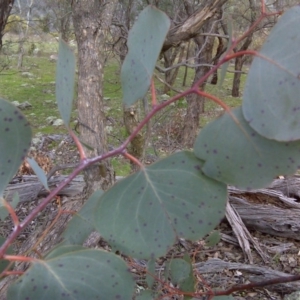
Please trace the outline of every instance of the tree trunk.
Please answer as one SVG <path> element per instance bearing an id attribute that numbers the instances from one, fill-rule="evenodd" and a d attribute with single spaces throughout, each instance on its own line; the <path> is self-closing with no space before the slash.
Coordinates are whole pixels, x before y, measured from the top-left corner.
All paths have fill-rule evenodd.
<path id="1" fill-rule="evenodd" d="M 173 66 L 174 64 L 178 63 L 178 64 L 182 62 L 185 46 L 175 48 L 171 48 L 167 51 L 163 53 L 164 57 L 164 66 L 165 68 L 169 68 Z M 172 87 L 175 82 L 179 69 L 179 67 L 173 69 L 171 69 L 165 72 L 165 82 L 168 84 L 165 84 L 163 93 L 166 94 L 170 91 L 170 87 L 171 85 Z M 176 61 L 177 56 L 178 58 L 177 62 Z M 179 53 L 179 57 L 178 57 L 178 53 Z"/>
<path id="2" fill-rule="evenodd" d="M 217 65 L 218 61 L 221 56 L 225 51 L 225 47 L 223 41 L 221 37 L 218 37 L 218 42 L 219 42 L 216 53 L 213 64 L 216 65 Z M 211 80 L 211 84 L 216 85 L 218 82 L 218 70 L 216 70 L 213 75 Z"/>
<path id="3" fill-rule="evenodd" d="M 239 97 L 240 93 L 239 94 L 240 86 L 240 80 L 242 73 L 241 73 L 244 61 L 243 59 L 243 55 L 236 57 L 235 62 L 235 72 L 233 81 L 232 90 L 232 96 L 235 97 Z M 236 49 L 236 52 L 244 51 L 248 49 L 252 42 L 253 38 L 253 31 L 248 34 L 248 35 L 239 49 Z M 256 20 L 256 6 L 254 1 L 253 0 L 249 0 L 249 8 L 251 12 L 251 18 L 249 28 Z"/>
<path id="4" fill-rule="evenodd" d="M 115 6 L 117 1 L 113 0 L 103 4 L 103 1 L 97 0 L 78 0 L 72 2 L 73 21 L 78 47 L 78 110 L 80 137 L 82 142 L 92 148 L 93 150 L 86 149 L 87 155 L 92 156 L 101 155 L 107 151 L 107 140 L 105 128 L 105 120 L 103 100 L 103 84 L 104 50 L 106 33 L 109 28 Z M 87 195 L 100 188 L 105 190 L 113 183 L 114 177 L 110 162 L 106 160 L 89 168 L 85 173 L 85 179 L 87 183 Z"/>
<path id="5" fill-rule="evenodd" d="M 198 132 L 200 118 L 200 114 L 204 112 L 204 97 L 199 96 L 195 94 L 191 94 L 187 96 L 187 112 L 184 119 L 184 124 L 181 135 L 181 142 L 184 146 L 191 147 L 193 146 L 194 140 Z M 212 56 L 214 37 L 209 36 L 205 37 L 200 35 L 194 39 L 197 45 L 196 50 L 197 56 L 194 63 L 198 65 L 211 62 Z M 194 80 L 193 84 L 195 83 L 209 71 L 209 67 L 205 66 L 200 66 L 196 68 Z M 214 31 L 213 27 L 216 20 L 210 19 L 203 27 L 203 31 L 206 32 L 210 31 L 212 32 Z M 204 89 L 205 83 L 199 88 Z"/>
<path id="6" fill-rule="evenodd" d="M 241 72 L 243 65 L 243 57 L 241 56 L 237 57 L 236 56 L 235 63 L 235 71 L 237 71 L 234 75 L 232 89 L 232 96 L 235 97 L 239 97 L 240 95 L 240 81 L 242 73 Z"/>
<path id="7" fill-rule="evenodd" d="M 2 40 L 4 33 L 4 29 L 6 25 L 7 21 L 14 3 L 14 0 L 0 0 L 0 51 L 2 47 Z"/>

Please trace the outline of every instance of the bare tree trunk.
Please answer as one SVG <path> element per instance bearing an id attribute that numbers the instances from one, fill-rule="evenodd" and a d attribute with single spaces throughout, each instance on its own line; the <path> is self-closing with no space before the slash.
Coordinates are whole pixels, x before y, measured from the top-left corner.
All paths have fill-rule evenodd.
<path id="1" fill-rule="evenodd" d="M 167 51 L 163 53 L 164 57 L 164 64 L 165 68 L 167 68 L 171 67 L 175 64 L 178 63 L 178 64 L 182 62 L 185 47 L 184 46 L 180 46 L 176 48 L 171 48 Z M 179 66 L 178 68 L 171 69 L 165 72 L 165 82 L 168 84 L 165 84 L 164 89 L 164 94 L 167 94 L 170 90 L 170 85 L 171 87 L 174 83 L 176 79 L 179 70 Z M 176 60 L 177 56 L 178 58 L 177 63 Z M 179 57 L 178 55 L 179 52 Z"/>
<path id="2" fill-rule="evenodd" d="M 24 44 L 28 35 L 29 29 L 29 25 L 31 14 L 31 12 L 34 0 L 27 1 L 28 8 L 26 24 L 26 28 L 24 30 L 23 25 L 20 21 L 19 26 L 19 32 L 20 30 L 19 37 L 19 48 L 18 63 L 17 68 L 20 69 L 22 68 L 23 64 L 23 59 L 25 51 L 24 48 Z M 19 10 L 20 16 L 22 16 L 22 9 L 21 5 L 20 0 L 17 1 Z"/>
<path id="3" fill-rule="evenodd" d="M 188 62 L 190 57 L 193 55 L 190 55 L 190 47 L 191 41 L 189 41 L 187 46 L 186 55 L 186 62 Z M 188 71 L 188 67 L 186 65 L 185 67 L 184 75 L 183 79 L 183 83 L 182 84 L 184 88 L 186 85 L 187 75 Z"/>
<path id="4" fill-rule="evenodd" d="M 4 33 L 4 29 L 6 25 L 7 21 L 14 3 L 14 0 L 0 0 L 0 51 L 2 47 L 2 40 Z"/>
<path id="5" fill-rule="evenodd" d="M 112 0 L 104 4 L 99 0 L 78 0 L 72 2 L 73 21 L 78 47 L 78 104 L 80 137 L 83 143 L 93 148 L 93 150 L 87 150 L 88 157 L 102 154 L 107 151 L 107 140 L 105 128 L 105 120 L 103 100 L 103 84 L 104 50 L 106 34 L 109 28 L 117 0 Z M 106 160 L 100 164 L 93 165 L 85 173 L 85 179 L 88 185 L 87 190 L 87 195 L 100 188 L 107 189 L 114 181 L 113 171 L 110 162 Z"/>
<path id="6" fill-rule="evenodd" d="M 236 57 L 235 62 L 235 72 L 233 81 L 232 90 L 232 96 L 235 97 L 239 97 L 240 93 L 239 94 L 240 86 L 240 81 L 242 73 L 241 73 L 244 61 L 243 59 L 243 55 Z M 250 32 L 239 49 L 236 49 L 236 52 L 243 51 L 247 50 L 250 45 L 251 45 L 253 38 L 253 32 Z M 254 0 L 249 0 L 249 5 L 251 13 L 251 22 L 250 27 L 256 20 L 256 6 L 254 2 Z"/>
<path id="7" fill-rule="evenodd" d="M 218 37 L 218 42 L 219 42 L 216 53 L 213 64 L 216 65 L 217 65 L 218 62 L 220 57 L 224 52 L 225 47 L 223 41 L 221 37 Z M 216 70 L 213 75 L 211 80 L 211 84 L 216 85 L 218 82 L 218 70 Z"/>
<path id="8" fill-rule="evenodd" d="M 242 73 L 240 72 L 235 72 L 234 75 L 232 89 L 232 96 L 235 97 L 239 97 L 240 95 L 240 81 Z M 243 58 L 242 56 L 235 58 L 235 71 L 241 71 L 243 66 Z"/>
<path id="9" fill-rule="evenodd" d="M 204 112 L 204 97 L 201 97 L 195 94 L 191 94 L 187 96 L 187 111 L 184 120 L 184 124 L 181 135 L 181 143 L 185 146 L 192 147 L 195 138 L 198 132 L 200 118 L 200 114 Z M 209 36 L 205 37 L 200 35 L 195 38 L 197 55 L 194 62 L 198 65 L 205 63 L 211 62 L 212 56 L 214 37 Z M 202 76 L 208 72 L 209 67 L 205 66 L 200 66 L 196 68 L 194 80 L 193 84 L 197 82 Z M 216 20 L 210 19 L 203 27 L 203 32 L 214 31 Z M 199 88 L 204 89 L 205 83 Z"/>

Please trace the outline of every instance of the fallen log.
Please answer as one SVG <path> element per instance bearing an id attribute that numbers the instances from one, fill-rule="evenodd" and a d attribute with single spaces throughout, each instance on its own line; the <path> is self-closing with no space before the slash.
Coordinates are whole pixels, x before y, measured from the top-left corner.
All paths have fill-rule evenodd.
<path id="1" fill-rule="evenodd" d="M 256 265 L 252 265 L 240 263 L 225 262 L 225 261 L 218 259 L 210 259 L 205 262 L 201 262 L 194 264 L 194 268 L 202 275 L 209 274 L 217 274 L 225 270 L 238 271 L 242 273 L 250 282 L 254 282 L 256 283 L 278 278 L 282 278 L 290 276 L 290 274 L 285 273 L 278 271 L 265 267 L 261 267 Z M 282 295 L 289 294 L 300 290 L 300 282 L 296 281 L 297 282 L 281 283 L 267 286 L 267 289 L 278 293 Z"/>
<path id="2" fill-rule="evenodd" d="M 11 201 L 13 196 L 16 192 L 19 194 L 20 202 L 33 201 L 37 200 L 37 198 L 44 197 L 48 194 L 47 190 L 43 186 L 38 180 L 37 176 L 31 175 L 22 175 L 24 176 L 19 176 L 13 179 L 4 192 L 4 196 L 7 201 Z M 58 194 L 60 196 L 74 197 L 82 192 L 85 187 L 85 183 L 82 175 L 77 175 L 72 181 L 72 182 L 62 189 Z M 61 182 L 65 180 L 69 176 L 65 175 L 57 175 L 59 176 L 54 176 L 49 179 L 48 184 L 50 190 L 54 188 Z"/>
<path id="3" fill-rule="evenodd" d="M 299 193 L 300 196 L 300 178 L 296 176 L 292 178 L 276 179 L 267 189 L 261 189 L 249 192 L 236 189 L 232 187 L 229 188 L 229 199 L 230 203 L 236 210 L 247 227 L 264 233 L 287 238 L 292 238 L 296 240 L 300 240 L 300 224 L 299 220 L 300 216 L 300 205 L 297 199 Z"/>

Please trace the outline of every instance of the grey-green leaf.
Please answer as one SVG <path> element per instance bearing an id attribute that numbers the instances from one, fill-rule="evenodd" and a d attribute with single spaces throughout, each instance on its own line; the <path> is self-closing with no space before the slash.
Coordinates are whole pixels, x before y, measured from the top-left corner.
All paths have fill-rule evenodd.
<path id="1" fill-rule="evenodd" d="M 221 117 L 210 123 L 201 131 L 196 140 L 194 147 L 195 155 L 199 158 L 205 161 L 202 170 L 206 175 L 227 184 L 236 186 L 247 190 L 261 188 L 270 184 L 275 176 L 282 175 L 293 174 L 300 166 L 300 141 L 296 142 L 279 142 L 267 139 L 261 136 L 250 127 L 243 117 L 241 107 L 232 111 L 239 123 L 239 126 L 227 112 Z"/>
<path id="2" fill-rule="evenodd" d="M 195 290 L 194 285 L 195 287 L 195 279 L 193 273 L 193 268 L 191 263 L 186 260 L 178 258 L 174 258 L 176 259 L 172 259 L 166 264 L 165 273 L 165 277 L 171 281 L 175 286 L 179 286 L 180 290 L 184 292 L 194 292 Z"/>
<path id="3" fill-rule="evenodd" d="M 218 230 L 214 230 L 214 231 L 209 234 L 209 235 L 205 240 L 206 245 L 210 247 L 212 247 L 216 245 L 221 240 L 221 236 L 219 231 Z"/>
<path id="4" fill-rule="evenodd" d="M 38 178 L 45 188 L 47 190 L 49 190 L 48 184 L 47 177 L 45 173 L 33 158 L 28 158 L 27 160 L 34 172 Z"/>
<path id="5" fill-rule="evenodd" d="M 85 250 L 85 249 L 83 246 L 79 245 L 67 245 L 59 244 L 52 249 L 50 251 L 44 258 L 47 260 L 63 255 L 68 253 L 76 251 Z"/>
<path id="6" fill-rule="evenodd" d="M 75 77 L 75 58 L 74 54 L 67 44 L 67 43 L 60 39 L 59 46 L 58 58 L 56 72 L 56 98 L 60 114 L 66 126 L 69 127 L 69 124 L 71 115 L 73 99 L 74 95 Z"/>
<path id="7" fill-rule="evenodd" d="M 99 197 L 103 194 L 103 190 L 99 190 L 94 192 L 94 193 L 86 202 L 79 212 L 75 214 L 68 224 L 65 231 L 64 231 L 62 236 L 64 239 L 63 244 L 65 245 L 69 244 L 74 245 L 82 245 L 87 238 L 94 229 L 95 228 L 93 215 L 97 202 L 98 204 Z"/>
<path id="8" fill-rule="evenodd" d="M 0 196 L 3 196 L 3 193 L 7 185 L 17 171 L 23 160 L 24 160 L 30 146 L 32 134 L 29 124 L 23 114 L 12 104 L 2 99 L 0 99 L 0 171 Z"/>
<path id="9" fill-rule="evenodd" d="M 86 299 L 116 299 L 131 300 L 135 291 L 135 283 L 131 274 L 128 270 L 126 263 L 119 257 L 111 253 L 100 250 L 81 249 L 79 251 L 76 245 L 73 252 L 71 248 L 68 252 L 50 259 L 34 261 L 29 269 L 13 284 L 9 288 L 7 296 L 7 300 L 20 300 L 29 299 L 33 300 L 50 299 L 62 300 L 65 299 L 79 300 Z"/>
<path id="10" fill-rule="evenodd" d="M 147 92 L 149 88 L 156 63 L 164 41 L 170 26 L 170 20 L 165 14 L 156 8 L 148 5 L 140 14 L 129 33 L 127 43 L 129 50 L 122 67 L 121 73 L 121 77 L 123 93 L 123 103 L 127 106 L 134 104 L 139 99 L 143 98 Z"/>
<path id="11" fill-rule="evenodd" d="M 245 118 L 253 129 L 266 138 L 273 139 L 280 141 L 292 141 L 300 139 L 300 56 L 299 48 L 300 42 L 300 6 L 298 5 L 289 10 L 280 17 L 278 22 L 274 27 L 263 46 L 260 53 L 269 59 L 268 60 L 258 57 L 255 58 L 249 71 L 243 97 L 243 113 Z"/>
<path id="12" fill-rule="evenodd" d="M 172 155 L 153 164 L 117 183 L 100 198 L 95 213 L 96 230 L 117 250 L 127 255 L 138 258 L 153 258 L 163 256 L 180 237 L 190 240 L 200 239 L 210 232 L 220 221 L 223 217 L 227 198 L 227 190 L 226 185 L 204 176 L 201 171 L 202 161 L 198 160 L 192 152 L 184 151 Z"/>

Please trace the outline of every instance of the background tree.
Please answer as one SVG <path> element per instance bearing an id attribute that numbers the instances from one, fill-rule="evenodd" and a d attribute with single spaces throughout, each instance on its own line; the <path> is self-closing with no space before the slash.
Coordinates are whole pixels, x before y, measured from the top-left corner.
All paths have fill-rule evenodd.
<path id="1" fill-rule="evenodd" d="M 2 41 L 5 25 L 6 27 L 7 20 L 9 16 L 14 3 L 14 0 L 0 0 L 0 51 L 2 47 Z"/>
<path id="2" fill-rule="evenodd" d="M 195 69 L 195 74 L 193 84 L 195 83 L 209 71 L 210 67 L 208 66 L 212 61 L 213 50 L 215 37 L 210 35 L 216 32 L 221 15 L 220 9 L 219 13 L 216 13 L 213 18 L 210 18 L 201 29 L 201 33 L 204 35 L 199 34 L 194 40 L 196 45 L 195 50 L 196 54 L 195 63 L 197 66 Z M 199 124 L 200 120 L 200 116 L 204 111 L 204 105 L 205 97 L 194 94 L 187 95 L 187 109 L 183 124 L 183 127 L 181 135 L 181 144 L 188 147 L 192 147 L 195 138 L 198 132 Z M 205 89 L 205 82 L 199 87 L 203 90 Z"/>
<path id="3" fill-rule="evenodd" d="M 71 7 L 72 7 L 73 21 L 78 48 L 78 98 L 77 102 L 80 136 L 81 141 L 89 147 L 86 149 L 89 156 L 100 155 L 107 151 L 107 140 L 105 127 L 106 123 L 103 105 L 103 83 L 104 51 L 107 33 L 109 28 L 117 1 L 115 0 L 104 3 L 99 0 L 80 0 L 78 1 L 73 1 Z M 88 189 L 87 194 L 89 195 L 95 190 L 101 188 L 106 189 L 111 185 L 114 180 L 113 171 L 109 161 L 105 161 L 101 164 L 97 164 L 89 168 L 86 173 L 86 181 L 88 184 Z"/>
<path id="4" fill-rule="evenodd" d="M 69 41 L 72 32 L 72 28 L 71 3 L 69 0 L 46 0 L 43 4 L 45 14 L 42 19 L 46 22 L 51 23 L 47 25 L 50 26 L 57 30 L 61 35 L 62 39 L 67 42 Z"/>

